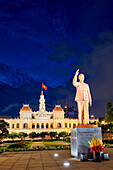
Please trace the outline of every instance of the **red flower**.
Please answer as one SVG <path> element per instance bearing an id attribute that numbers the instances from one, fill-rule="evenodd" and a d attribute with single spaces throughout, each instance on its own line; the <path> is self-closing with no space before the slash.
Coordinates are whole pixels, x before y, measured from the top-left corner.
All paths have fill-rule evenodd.
<path id="1" fill-rule="evenodd" d="M 96 151 L 94 152 L 99 152 L 104 151 L 104 149 L 102 145 L 100 145 L 96 146 L 90 147 L 91 152 Z"/>

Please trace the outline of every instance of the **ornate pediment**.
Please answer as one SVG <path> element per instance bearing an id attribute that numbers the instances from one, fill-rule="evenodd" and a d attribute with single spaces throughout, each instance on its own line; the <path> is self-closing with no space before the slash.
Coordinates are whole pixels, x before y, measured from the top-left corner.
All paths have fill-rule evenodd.
<path id="1" fill-rule="evenodd" d="M 50 119 L 50 115 L 49 117 L 46 113 L 46 111 L 39 111 L 39 114 L 34 118 L 39 119 L 43 118 L 46 119 Z"/>

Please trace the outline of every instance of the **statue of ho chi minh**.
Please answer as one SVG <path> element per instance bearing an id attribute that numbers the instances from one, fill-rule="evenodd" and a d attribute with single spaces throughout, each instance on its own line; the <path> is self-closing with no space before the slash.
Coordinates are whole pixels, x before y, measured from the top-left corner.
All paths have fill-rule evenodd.
<path id="1" fill-rule="evenodd" d="M 89 103 L 91 107 L 92 103 L 92 101 L 90 92 L 89 85 L 85 83 L 84 82 L 84 75 L 82 74 L 79 74 L 79 73 L 79 69 L 78 69 L 75 74 L 75 75 L 73 79 L 73 84 L 76 88 L 77 90 L 75 100 L 77 102 L 78 108 L 78 114 L 79 124 L 82 125 L 83 123 L 83 115 L 84 117 L 84 125 L 88 125 L 89 123 Z M 77 82 L 77 79 L 78 73 L 79 75 L 78 79 L 79 77 L 79 82 Z"/>

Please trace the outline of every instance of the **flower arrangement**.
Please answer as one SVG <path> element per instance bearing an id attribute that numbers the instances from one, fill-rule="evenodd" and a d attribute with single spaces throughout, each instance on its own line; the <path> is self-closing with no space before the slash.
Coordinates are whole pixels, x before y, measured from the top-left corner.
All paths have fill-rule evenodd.
<path id="1" fill-rule="evenodd" d="M 99 152 L 104 151 L 104 146 L 100 139 L 95 136 L 94 137 L 92 140 L 93 141 L 88 141 L 89 145 L 90 143 L 90 148 L 91 152 L 95 151 L 93 152 Z"/>

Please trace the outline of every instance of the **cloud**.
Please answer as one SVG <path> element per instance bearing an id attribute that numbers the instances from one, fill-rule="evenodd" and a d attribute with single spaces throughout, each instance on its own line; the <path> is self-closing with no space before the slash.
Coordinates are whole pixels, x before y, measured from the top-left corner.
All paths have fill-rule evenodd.
<path id="1" fill-rule="evenodd" d="M 12 66 L 10 66 L 6 65 L 8 64 L 0 63 L 0 75 L 1 81 L 5 82 L 6 83 L 10 84 L 16 87 L 17 87 L 25 83 L 27 83 L 31 81 L 32 79 L 33 78 L 29 76 L 25 71 L 26 70 L 16 68 Z"/>
<path id="2" fill-rule="evenodd" d="M 8 111 L 14 107 L 18 107 L 18 104 L 11 104 L 7 106 L 0 112 L 7 112 Z"/>
<path id="3" fill-rule="evenodd" d="M 89 84 L 91 89 L 93 100 L 93 104 L 92 111 L 93 109 L 94 113 L 95 114 L 101 113 L 105 113 L 105 103 L 109 100 L 113 100 L 113 89 L 112 91 L 113 83 L 113 78 L 112 74 L 113 64 L 113 32 L 109 30 L 107 31 L 98 33 L 98 38 L 95 42 L 93 46 L 93 49 L 88 53 L 81 53 L 81 55 L 77 62 L 75 63 L 76 65 L 76 70 L 79 68 L 81 72 L 85 74 L 85 82 Z M 99 112 L 97 113 L 95 113 L 95 112 Z"/>
<path id="4" fill-rule="evenodd" d="M 52 46 L 56 47 L 53 53 L 47 56 L 47 58 L 58 63 L 61 63 L 65 61 L 70 57 L 75 57 L 76 59 L 76 49 L 69 43 L 65 40 L 62 40 L 58 42 L 58 45 L 57 45 L 50 43 L 50 46 L 54 47 Z"/>

